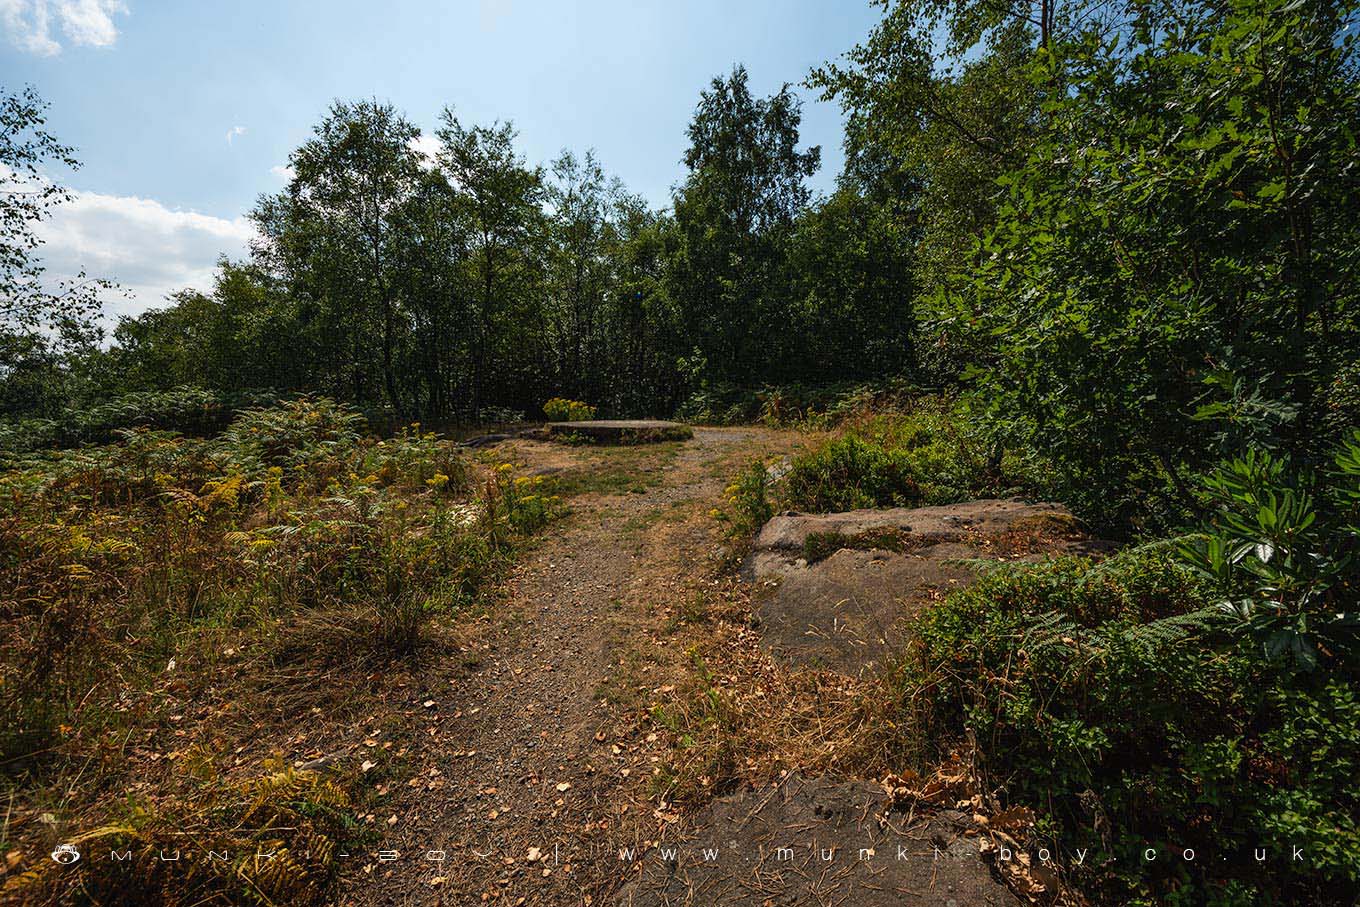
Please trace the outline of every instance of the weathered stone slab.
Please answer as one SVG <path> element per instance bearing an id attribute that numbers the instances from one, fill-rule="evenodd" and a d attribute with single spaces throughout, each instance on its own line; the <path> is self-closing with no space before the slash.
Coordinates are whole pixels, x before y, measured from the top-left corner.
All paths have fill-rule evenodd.
<path id="1" fill-rule="evenodd" d="M 1093 552 L 1107 546 L 1091 541 L 1079 521 L 1061 505 L 992 499 L 941 506 L 858 511 L 811 515 L 790 513 L 774 516 L 761 531 L 743 567 L 743 577 L 757 584 L 755 607 L 764 644 L 776 655 L 796 664 L 833 668 L 853 675 L 880 666 L 908 638 L 910 620 L 930 603 L 972 583 L 976 573 L 960 559 L 1033 560 L 1048 554 Z"/>
<path id="2" fill-rule="evenodd" d="M 747 791 L 715 801 L 695 817 L 683 837 L 661 843 L 644 857 L 640 876 L 620 891 L 615 903 L 629 907 L 795 907 L 836 904 L 857 907 L 1019 907 L 1021 902 L 993 875 L 981 857 L 979 843 L 959 814 L 912 819 L 895 814 L 889 822 L 878 821 L 886 807 L 884 791 L 871 783 L 806 780 L 794 774 L 775 788 Z"/>

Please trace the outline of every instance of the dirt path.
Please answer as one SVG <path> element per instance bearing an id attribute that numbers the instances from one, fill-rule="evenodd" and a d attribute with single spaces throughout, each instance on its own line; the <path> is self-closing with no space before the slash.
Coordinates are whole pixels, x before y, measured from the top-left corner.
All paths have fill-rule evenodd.
<path id="1" fill-rule="evenodd" d="M 753 428 L 699 429 L 691 442 L 642 448 L 575 448 L 531 442 L 504 444 L 495 453 L 526 471 L 547 474 L 565 491 L 574 491 L 571 517 L 548 529 L 509 583 L 506 601 L 462 651 L 444 654 L 424 674 L 426 725 L 400 749 L 404 770 L 381 790 L 386 798 L 373 824 L 383 832 L 363 866 L 347 873 L 346 904 L 605 904 L 628 872 L 618 849 L 649 844 L 674 817 L 660 812 L 648 798 L 650 781 L 665 746 L 641 719 L 650 694 L 664 693 L 683 671 L 688 656 L 660 629 L 715 577 L 721 539 L 709 511 L 736 470 L 749 458 L 786 452 L 799 442 L 796 435 Z"/>

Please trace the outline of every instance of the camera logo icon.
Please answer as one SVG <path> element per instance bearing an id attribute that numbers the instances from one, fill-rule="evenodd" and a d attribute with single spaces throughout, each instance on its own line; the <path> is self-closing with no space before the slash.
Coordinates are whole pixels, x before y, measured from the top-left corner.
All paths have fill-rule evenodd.
<path id="1" fill-rule="evenodd" d="M 81 857 L 80 853 L 74 845 L 70 844 L 60 844 L 51 854 L 51 858 L 56 862 L 63 865 L 75 864 Z"/>

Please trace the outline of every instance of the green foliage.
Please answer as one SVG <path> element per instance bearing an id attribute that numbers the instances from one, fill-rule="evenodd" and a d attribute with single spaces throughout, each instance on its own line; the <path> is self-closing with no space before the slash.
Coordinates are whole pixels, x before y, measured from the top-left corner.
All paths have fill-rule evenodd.
<path id="1" fill-rule="evenodd" d="M 921 389 L 906 378 L 893 377 L 874 381 L 842 381 L 813 385 L 794 382 L 750 388 L 721 383 L 707 383 L 687 397 L 677 409 L 676 417 L 685 421 L 703 424 L 744 424 L 759 422 L 774 427 L 824 428 L 873 411 L 906 407 L 922 395 Z"/>
<path id="2" fill-rule="evenodd" d="M 320 465 L 324 461 L 341 461 L 355 448 L 364 424 L 363 416 L 329 399 L 303 397 L 276 407 L 245 410 L 222 435 L 222 441 L 234 448 L 240 456 L 255 459 L 267 466 L 278 466 L 300 471 Z"/>
<path id="3" fill-rule="evenodd" d="M 1212 587 L 1183 565 L 1166 544 L 1123 552 L 1101 565 L 1073 558 L 994 571 L 925 616 L 904 679 L 920 729 L 945 747 L 965 735 L 976 743 L 988 786 L 1003 785 L 1009 802 L 1038 808 L 1056 824 L 1055 842 L 1068 852 L 1080 846 L 1114 857 L 1106 869 L 1071 866 L 1077 882 L 1110 902 L 1154 903 L 1173 894 L 1196 903 L 1217 903 L 1226 880 L 1258 886 L 1259 903 L 1345 903 L 1357 893 L 1360 839 L 1355 819 L 1360 803 L 1352 779 L 1360 768 L 1360 718 L 1353 672 L 1295 674 L 1259 657 L 1257 648 L 1233 643 Z M 1170 854 L 1192 847 L 1204 860 L 1143 862 L 1141 854 L 1148 846 Z M 1289 862 L 1291 845 L 1306 846 L 1307 862 Z M 1271 861 L 1260 865 L 1251 857 L 1253 847 L 1266 847 Z"/>
<path id="4" fill-rule="evenodd" d="M 555 396 L 544 404 L 543 410 L 549 421 L 584 421 L 594 419 L 596 408 L 580 401 L 570 400 Z"/>
<path id="5" fill-rule="evenodd" d="M 849 178 L 829 200 L 814 199 L 804 181 L 817 169 L 819 150 L 798 148 L 799 101 L 787 86 L 767 99 L 753 97 L 740 67 L 702 92 L 688 133 L 687 172 L 669 211 L 655 211 L 608 174 L 594 154 L 565 151 L 546 168 L 523 160 L 512 123 L 468 124 L 445 108 L 428 157 L 414 142 L 420 131 L 392 105 L 370 100 L 334 103 L 290 157 L 290 185 L 260 199 L 250 216 L 259 236 L 247 259 L 220 262 L 213 290 L 173 292 L 165 306 L 119 319 L 111 347 L 99 348 L 90 337 L 37 332 L 0 335 L 0 413 L 52 419 L 84 402 L 193 384 L 226 396 L 246 387 L 326 395 L 362 409 L 376 426 L 397 425 L 417 416 L 433 423 L 499 421 L 497 413 L 533 411 L 549 394 L 591 400 L 619 415 L 657 416 L 671 413 L 686 396 L 723 383 L 771 380 L 819 385 L 847 378 L 874 379 L 911 369 L 915 321 L 908 270 L 913 234 L 885 212 L 894 204 L 880 186 Z M 40 130 L 28 145 L 18 135 L 42 118 L 28 95 L 11 99 L 10 151 L 61 157 L 68 151 Z M 77 321 L 82 302 L 74 296 L 30 309 L 51 328 Z M 14 265 L 37 269 L 20 241 Z M 101 284 L 85 282 L 81 299 Z"/>
<path id="6" fill-rule="evenodd" d="M 972 374 L 989 406 L 989 422 L 1008 443 L 1043 451 L 1056 467 L 1055 493 L 1098 524 L 1156 529 L 1188 516 L 1193 475 L 1253 444 L 1306 456 L 1328 429 L 1322 391 L 1355 356 L 1356 183 L 1341 176 L 1354 167 L 1360 130 L 1353 3 L 1328 0 L 1235 0 L 1226 4 L 1157 2 L 1128 6 L 1117 29 L 1099 18 L 1054 37 L 1029 67 L 1032 87 L 1044 98 L 1025 155 L 999 179 L 1006 195 L 976 252 L 976 267 L 961 269 L 937 298 L 942 329 L 974 353 Z"/>
<path id="7" fill-rule="evenodd" d="M 840 511 L 864 508 L 948 503 L 1003 490 L 999 464 L 990 463 L 979 436 L 970 429 L 963 405 L 921 397 L 906 410 L 848 419 L 831 439 L 794 460 L 782 488 L 782 499 L 792 508 L 813 511 Z"/>
<path id="8" fill-rule="evenodd" d="M 1320 657 L 1355 656 L 1360 617 L 1355 597 L 1360 578 L 1360 434 L 1335 457 L 1336 472 L 1326 492 L 1333 500 L 1316 503 L 1313 496 L 1320 483 L 1315 475 L 1291 472 L 1287 462 L 1268 453 L 1249 452 L 1245 458 L 1230 462 L 1205 480 L 1206 491 L 1215 514 L 1202 533 L 1182 546 L 1186 560 L 1224 591 L 1220 607 L 1236 618 L 1250 635 L 1262 644 L 1267 657 L 1287 656 L 1305 668 L 1316 668 Z"/>
<path id="9" fill-rule="evenodd" d="M 884 15 L 865 40 L 837 60 L 812 70 L 806 82 L 826 100 L 839 100 L 846 117 L 846 171 L 841 181 L 873 203 L 875 224 L 863 239 L 874 242 L 877 231 L 915 245 L 903 262 L 927 297 L 960 271 L 975 265 L 974 240 L 994 223 L 1003 194 L 995 181 L 1024 154 L 1034 131 L 1041 96 L 1025 75 L 1035 47 L 1035 19 L 1029 9 L 969 0 L 902 0 L 880 3 Z M 936 335 L 929 346 L 918 341 L 922 356 L 943 373 L 956 374 L 967 351 L 951 337 Z M 1055 17 L 1079 21 L 1085 4 L 1051 4 L 1042 7 L 1044 30 L 1055 31 Z"/>
<path id="10" fill-rule="evenodd" d="M 811 197 L 803 181 L 817 168 L 821 149 L 797 150 L 801 105 L 787 85 L 767 99 L 752 97 L 747 71 L 738 65 L 728 78 L 717 78 L 702 92 L 688 131 L 690 144 L 684 159 L 689 172 L 675 196 L 675 247 L 666 279 L 692 344 L 697 369 L 705 379 L 739 384 L 782 370 L 781 346 L 799 335 L 789 327 L 787 248 L 796 219 Z"/>
<path id="11" fill-rule="evenodd" d="M 769 496 L 771 481 L 769 471 L 761 460 L 753 460 L 740 471 L 735 479 L 724 491 L 725 509 L 718 509 L 713 512 L 714 517 L 727 524 L 729 536 L 740 540 L 752 538 L 774 513 Z"/>
<path id="12" fill-rule="evenodd" d="M 488 482 L 483 498 L 485 504 L 484 519 L 493 529 L 498 521 L 503 519 L 507 526 L 516 532 L 527 534 L 537 531 L 565 511 L 558 496 L 544 493 L 542 487 L 544 480 L 542 476 L 513 476 L 513 468 L 508 464 L 500 464 Z"/>
<path id="13" fill-rule="evenodd" d="M 1325 419 L 1328 436 L 1344 437 L 1347 431 L 1360 424 L 1360 358 L 1339 368 L 1326 390 L 1324 400 Z"/>
<path id="14" fill-rule="evenodd" d="M 57 419 L 24 418 L 0 421 L 0 454 L 19 454 L 51 448 L 110 443 L 123 430 L 141 428 L 172 431 L 191 436 L 205 437 L 221 433 L 241 409 L 274 402 L 274 395 L 266 392 L 239 391 L 228 393 L 217 393 L 193 386 L 180 386 L 161 391 L 135 392 L 86 407 L 66 409 Z"/>
<path id="15" fill-rule="evenodd" d="M 925 497 L 917 473 L 907 450 L 889 449 L 848 434 L 831 442 L 815 452 L 801 456 L 795 461 L 786 481 L 787 497 L 794 508 L 816 511 L 841 511 L 880 506 L 904 506 L 917 503 Z"/>
<path id="16" fill-rule="evenodd" d="M 360 436 L 361 415 L 326 398 L 303 398 L 273 408 L 247 410 L 217 439 L 195 439 L 144 429 L 126 430 L 114 444 L 54 452 L 17 461 L 0 475 L 0 649 L 1 761 L 18 766 L 50 744 L 58 724 L 75 722 L 100 706 L 71 701 L 64 691 L 89 687 L 91 674 L 117 664 L 132 678 L 145 668 L 158 672 L 196 628 L 216 623 L 248 633 L 310 610 L 341 614 L 350 658 L 412 652 L 431 617 L 450 613 L 475 600 L 525 537 L 562 512 L 555 498 L 537 493 L 532 479 L 515 479 L 507 466 L 477 488 L 474 468 L 452 444 L 412 429 L 384 441 Z"/>
<path id="17" fill-rule="evenodd" d="M 379 442 L 370 448 L 355 469 L 355 473 L 377 476 L 379 483 L 385 486 L 395 485 L 410 490 L 430 489 L 439 496 L 456 497 L 468 492 L 472 479 L 471 464 L 452 446 L 432 432 L 421 432 L 419 422 L 398 430 L 392 439 Z"/>
<path id="18" fill-rule="evenodd" d="M 49 216 L 55 207 L 74 198 L 72 191 L 58 184 L 48 176 L 53 165 L 74 170 L 81 165 L 73 155 L 74 149 L 61 143 L 47 128 L 47 104 L 31 85 L 18 91 L 0 90 L 0 376 L 24 363 L 14 355 L 16 343 L 50 349 L 54 339 L 60 344 L 86 345 L 98 336 L 96 321 L 104 291 L 114 288 L 108 280 L 87 278 L 84 272 L 54 282 L 34 253 L 43 242 L 34 228 Z"/>

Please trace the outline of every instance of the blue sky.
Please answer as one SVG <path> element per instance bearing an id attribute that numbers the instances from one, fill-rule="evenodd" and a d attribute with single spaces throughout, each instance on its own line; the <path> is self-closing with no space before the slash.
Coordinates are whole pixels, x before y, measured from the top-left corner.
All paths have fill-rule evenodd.
<path id="1" fill-rule="evenodd" d="M 700 91 L 712 78 L 742 61 L 761 95 L 800 81 L 811 67 L 841 54 L 866 35 L 879 14 L 866 0 L 594 0 L 576 3 L 541 0 L 457 0 L 453 2 L 151 2 L 147 0 L 0 0 L 0 82 L 11 88 L 30 82 L 51 102 L 50 125 L 85 164 L 76 175 L 56 174 L 82 193 L 73 206 L 44 228 L 46 257 L 54 273 L 84 268 L 123 281 L 137 297 L 114 307 L 121 312 L 146 308 L 179 283 L 206 287 L 218 252 L 239 254 L 250 231 L 241 218 L 260 194 L 283 186 L 279 169 L 334 98 L 376 97 L 393 103 L 428 132 L 442 106 L 450 103 L 466 122 L 512 119 L 520 131 L 520 148 L 531 162 L 545 162 L 563 148 L 595 148 L 607 168 L 659 207 L 681 175 L 686 126 Z M 805 96 L 803 140 L 823 147 L 823 167 L 812 185 L 828 190 L 842 162 L 840 110 Z"/>

